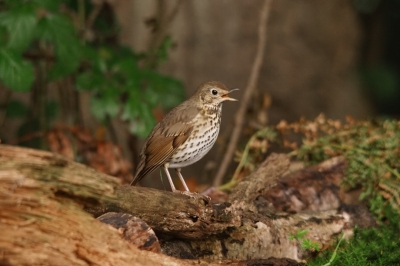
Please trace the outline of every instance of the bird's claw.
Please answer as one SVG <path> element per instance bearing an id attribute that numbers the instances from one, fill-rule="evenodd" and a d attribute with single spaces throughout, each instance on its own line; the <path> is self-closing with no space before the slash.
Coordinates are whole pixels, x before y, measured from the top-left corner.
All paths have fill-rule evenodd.
<path id="1" fill-rule="evenodd" d="M 181 194 L 189 196 L 192 199 L 199 199 L 199 198 L 203 200 L 205 204 L 205 205 L 209 205 L 211 201 L 211 198 L 209 196 L 197 193 L 198 192 L 191 193 L 193 192 L 187 191 L 173 190 L 174 193 L 181 193 Z"/>

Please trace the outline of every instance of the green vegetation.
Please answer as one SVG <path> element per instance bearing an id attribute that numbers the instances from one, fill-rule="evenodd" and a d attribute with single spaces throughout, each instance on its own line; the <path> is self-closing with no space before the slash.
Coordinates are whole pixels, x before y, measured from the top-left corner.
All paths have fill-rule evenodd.
<path id="1" fill-rule="evenodd" d="M 367 229 L 356 229 L 354 237 L 342 247 L 324 252 L 314 260 L 310 261 L 307 265 L 400 265 L 400 233 L 399 229 L 400 197 L 400 177 L 399 173 L 400 165 L 400 122 L 395 120 L 356 121 L 348 117 L 346 124 L 320 116 L 313 121 L 302 121 L 289 125 L 282 123 L 278 128 L 284 138 L 288 147 L 297 147 L 293 143 L 287 142 L 288 131 L 300 132 L 303 137 L 303 144 L 290 154 L 297 155 L 298 159 L 309 164 L 315 164 L 335 156 L 343 155 L 348 163 L 342 185 L 345 189 L 349 189 L 361 186 L 363 191 L 360 198 L 368 203 L 370 210 L 380 222 L 380 227 Z"/>
<path id="2" fill-rule="evenodd" d="M 298 122 L 289 124 L 283 121 L 275 128 L 269 127 L 261 130 L 253 135 L 243 152 L 238 154 L 240 164 L 235 174 L 235 178 L 244 177 L 264 159 L 267 151 L 273 145 L 279 143 L 290 150 L 289 155 L 309 165 L 315 165 L 327 159 L 337 156 L 344 156 L 347 163 L 345 177 L 342 182 L 343 189 L 361 188 L 363 192 L 360 199 L 365 201 L 378 221 L 380 227 L 367 229 L 356 228 L 354 237 L 346 243 L 342 243 L 342 238 L 340 237 L 337 244 L 332 243 L 332 247 L 313 259 L 309 259 L 307 265 L 352 265 L 400 265 L 400 159 L 400 122 L 396 120 L 383 120 L 357 121 L 349 117 L 345 123 L 336 120 L 332 120 L 320 115 L 313 122 L 303 119 Z M 305 237 L 307 231 L 301 230 L 290 238 L 297 240 L 303 249 L 316 249 Z M 232 181 L 222 187 L 229 189 L 232 185 Z M 299 143 L 299 134 L 303 140 Z"/>
<path id="3" fill-rule="evenodd" d="M 338 266 L 361 266 L 380 265 L 384 266 L 395 265 L 400 265 L 400 235 L 398 231 L 392 227 L 388 226 L 382 226 L 378 228 L 363 229 L 355 228 L 354 237 L 348 242 L 342 244 L 338 243 L 338 250 L 328 250 L 319 255 L 315 259 L 308 261 L 307 266 L 319 266 L 323 265 Z"/>
<path id="4" fill-rule="evenodd" d="M 369 205 L 371 211 L 379 221 L 391 220 L 390 223 L 397 223 L 392 215 L 400 212 L 400 121 L 392 120 L 356 121 L 351 118 L 344 124 L 337 120 L 330 120 L 321 115 L 313 121 L 303 120 L 290 124 L 283 121 L 275 128 L 267 127 L 255 133 L 250 139 L 243 152 L 238 152 L 239 165 L 231 182 L 222 187 L 228 188 L 239 179 L 251 172 L 262 162 L 269 147 L 274 143 L 280 142 L 282 146 L 291 149 L 290 156 L 295 156 L 299 160 L 311 166 L 336 156 L 344 156 L 348 165 L 342 183 L 344 189 L 362 187 L 361 200 L 365 200 Z M 299 134 L 302 138 L 302 144 L 297 143 Z"/>
<path id="5" fill-rule="evenodd" d="M 27 117 L 30 132 L 48 129 L 60 104 L 51 100 L 47 95 L 55 86 L 65 91 L 65 87 L 69 85 L 76 89 L 75 94 L 79 97 L 81 93 L 89 93 L 91 97 L 91 111 L 96 118 L 107 124 L 109 120 L 118 116 L 129 124 L 130 132 L 144 138 L 156 122 L 151 111 L 158 107 L 172 108 L 184 98 L 183 86 L 180 81 L 157 72 L 156 67 L 168 58 L 167 52 L 172 44 L 171 37 L 166 35 L 161 44 L 147 52 L 137 53 L 129 48 L 121 46 L 118 42 L 118 27 L 111 9 L 104 3 L 86 0 L 73 1 L 49 0 L 5 0 L 0 5 L 0 82 L 12 92 L 31 92 L 33 101 L 31 106 L 25 106 L 22 102 L 6 101 L 0 108 L 5 108 L 10 116 Z M 75 120 L 79 120 L 79 110 L 70 110 L 77 113 Z M 49 109 L 53 117 L 47 116 Z M 30 133 L 22 127 L 25 134 Z"/>
<path id="6" fill-rule="evenodd" d="M 343 125 L 338 121 L 327 119 L 323 116 L 320 116 L 313 121 L 303 121 L 289 125 L 281 124 L 278 128 L 283 136 L 287 135 L 289 129 L 301 133 L 304 137 L 302 145 L 292 153 L 300 160 L 310 164 L 316 164 L 329 158 L 342 155 L 346 158 L 347 164 L 345 175 L 342 185 L 345 189 L 349 189 L 361 186 L 363 190 L 360 200 L 365 200 L 369 203 L 370 210 L 380 221 L 384 220 L 393 216 L 393 209 L 399 214 L 400 210 L 399 202 L 400 196 L 400 176 L 399 172 L 400 166 L 400 122 L 395 120 L 357 121 L 349 118 L 346 124 Z"/>
<path id="7" fill-rule="evenodd" d="M 306 238 L 305 237 L 308 232 L 309 231 L 305 230 L 300 229 L 295 233 L 297 234 L 290 234 L 289 240 L 295 240 L 299 242 L 302 249 L 306 250 L 315 251 L 319 251 L 320 249 L 319 243 L 318 243 Z"/>

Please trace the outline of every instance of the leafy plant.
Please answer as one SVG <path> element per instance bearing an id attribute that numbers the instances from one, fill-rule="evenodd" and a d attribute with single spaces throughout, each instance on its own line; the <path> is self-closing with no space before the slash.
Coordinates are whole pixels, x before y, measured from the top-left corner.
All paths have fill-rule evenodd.
<path id="1" fill-rule="evenodd" d="M 320 250 L 320 246 L 319 243 L 315 242 L 310 239 L 305 238 L 305 237 L 308 232 L 308 230 L 304 229 L 298 229 L 298 231 L 294 234 L 290 233 L 289 241 L 290 240 L 297 240 L 300 244 L 300 245 L 303 250 L 318 251 Z"/>
<path id="2" fill-rule="evenodd" d="M 72 82 L 78 93 L 90 93 L 92 97 L 90 102 L 92 112 L 96 118 L 105 123 L 118 116 L 129 124 L 129 128 L 132 133 L 144 138 L 155 123 L 153 110 L 160 107 L 171 108 L 183 99 L 183 87 L 181 82 L 172 77 L 160 74 L 153 68 L 146 67 L 144 63 L 148 57 L 147 53 L 137 54 L 132 49 L 119 45 L 111 37 L 118 34 L 118 29 L 101 14 L 106 8 L 104 3 L 100 4 L 87 0 L 70 1 L 52 0 L 6 0 L 0 7 L 0 82 L 12 92 L 30 92 L 34 95 L 38 95 L 34 112 L 29 113 L 31 122 L 36 119 L 41 130 L 49 126 L 49 118 L 45 114 L 49 99 L 44 99 L 52 84 Z M 166 61 L 168 48 L 173 44 L 169 36 L 160 46 L 155 60 L 161 62 Z M 16 104 L 10 102 L 7 110 L 15 110 Z"/>

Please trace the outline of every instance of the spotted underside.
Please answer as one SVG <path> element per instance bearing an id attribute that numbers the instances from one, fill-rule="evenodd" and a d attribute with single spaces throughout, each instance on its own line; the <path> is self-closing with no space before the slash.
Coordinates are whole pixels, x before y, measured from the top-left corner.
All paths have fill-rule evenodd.
<path id="1" fill-rule="evenodd" d="M 221 109 L 213 112 L 209 112 L 199 113 L 196 118 L 197 123 L 194 124 L 193 129 L 189 137 L 182 145 L 178 147 L 176 151 L 171 157 L 168 161 L 169 163 L 169 168 L 179 168 L 187 166 L 192 164 L 203 158 L 205 154 L 207 154 L 214 144 L 218 136 L 220 126 L 221 114 L 220 116 Z"/>

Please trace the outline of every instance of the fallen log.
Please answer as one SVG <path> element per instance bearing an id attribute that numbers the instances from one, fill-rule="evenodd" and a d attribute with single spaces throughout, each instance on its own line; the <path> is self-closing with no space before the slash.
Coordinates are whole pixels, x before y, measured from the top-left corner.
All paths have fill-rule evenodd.
<path id="1" fill-rule="evenodd" d="M 292 259 L 299 261 L 307 257 L 308 251 L 303 250 L 298 242 L 290 239 L 290 234 L 295 234 L 299 228 L 308 230 L 307 238 L 319 243 L 321 247 L 327 247 L 336 236 L 343 232 L 349 237 L 352 232 L 350 217 L 344 211 L 332 210 L 316 213 L 277 213 L 264 208 L 262 195 L 274 185 L 287 169 L 290 160 L 284 155 L 271 155 L 253 174 L 240 184 L 230 196 L 232 203 L 212 204 L 203 196 L 196 194 L 189 195 L 136 187 L 120 186 L 118 180 L 60 156 L 47 152 L 4 145 L 0 145 L 0 226 L 3 233 L 0 239 L 0 251 L 3 255 L 3 259 L 10 265 L 126 265 L 131 264 L 142 265 L 190 265 L 197 261 L 179 260 L 160 254 L 142 251 L 123 241 L 117 230 L 102 224 L 82 209 L 84 208 L 97 216 L 110 211 L 130 214 L 140 218 L 154 230 L 159 238 L 163 252 L 173 256 L 206 260 L 208 264 L 221 263 L 216 260 L 248 260 L 267 259 L 271 257 Z M 182 244 L 187 252 L 180 254 L 173 250 L 182 250 Z"/>
<path id="2" fill-rule="evenodd" d="M 299 243 L 290 239 L 290 235 L 295 235 L 298 230 L 308 230 L 307 238 L 319 244 L 320 247 L 327 247 L 336 236 L 343 231 L 348 238 L 352 233 L 352 229 L 348 226 L 351 221 L 345 213 L 339 213 L 335 208 L 318 213 L 278 214 L 274 211 L 260 212 L 257 200 L 261 199 L 264 194 L 271 189 L 288 169 L 290 163 L 288 158 L 284 155 L 273 154 L 265 160 L 256 171 L 233 190 L 229 198 L 234 203 L 214 204 L 209 204 L 202 195 L 196 194 L 190 195 L 168 192 L 146 188 L 123 186 L 116 190 L 118 201 L 106 205 L 104 212 L 124 212 L 138 217 L 146 222 L 160 237 L 162 249 L 169 255 L 182 258 L 192 258 L 212 260 L 223 259 L 263 259 L 275 256 L 279 258 L 290 258 L 299 261 L 306 257 L 311 251 L 302 250 Z M 182 238 L 186 241 L 176 241 Z"/>
<path id="3" fill-rule="evenodd" d="M 47 152 L 4 145 L 0 145 L 0 265 L 67 265 L 111 265 L 191 265 L 179 260 L 160 254 L 140 250 L 122 239 L 116 230 L 96 220 L 88 213 L 83 210 L 83 205 L 97 205 L 103 202 L 115 200 L 115 191 L 119 186 L 118 180 L 60 156 Z"/>

